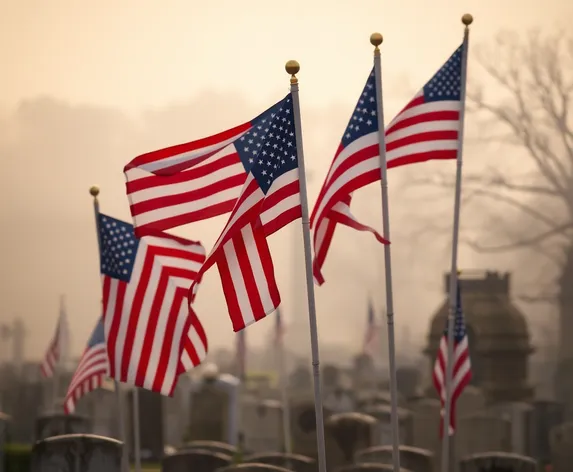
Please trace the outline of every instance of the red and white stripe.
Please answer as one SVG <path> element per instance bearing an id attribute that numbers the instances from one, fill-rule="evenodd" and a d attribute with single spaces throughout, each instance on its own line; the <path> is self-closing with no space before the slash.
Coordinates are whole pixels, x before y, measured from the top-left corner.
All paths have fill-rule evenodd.
<path id="1" fill-rule="evenodd" d="M 464 389 L 470 382 L 472 377 L 471 364 L 469 353 L 468 339 L 465 335 L 462 340 L 454 345 L 454 361 L 452 377 L 452 382 L 450 416 L 449 427 L 448 431 L 450 436 L 454 434 L 455 430 L 456 406 L 457 401 Z M 446 370 L 448 355 L 447 334 L 444 334 L 441 339 L 437 358 L 434 365 L 433 376 L 433 383 L 440 397 L 443 409 L 446 399 Z M 444 411 L 442 408 L 442 422 L 440 428 L 441 435 L 443 433 L 443 419 Z"/>
<path id="2" fill-rule="evenodd" d="M 294 169 L 277 178 L 265 196 L 254 177 L 250 173 L 228 222 L 199 273 L 197 281 L 192 287 L 193 297 L 196 293 L 203 274 L 215 263 L 218 267 L 234 331 L 238 331 L 263 318 L 274 311 L 280 303 L 280 297 L 274 274 L 274 269 L 266 237 L 282 228 L 287 224 L 301 216 L 298 169 Z"/>
<path id="3" fill-rule="evenodd" d="M 159 235 L 148 236 L 140 240 L 130 283 L 103 276 L 104 319 L 111 378 L 166 395 L 171 395 L 176 384 L 177 376 L 183 371 L 199 363 L 205 356 L 207 349 L 206 336 L 194 312 L 189 308 L 188 291 L 205 259 L 205 252 L 200 243 L 192 242 L 163 233 Z"/>
<path id="4" fill-rule="evenodd" d="M 125 166 L 126 189 L 136 235 L 141 237 L 155 230 L 163 231 L 175 227 L 227 213 L 232 210 L 246 178 L 246 173 L 233 142 L 245 133 L 253 126 L 249 122 L 215 135 L 195 141 L 170 147 L 138 156 Z"/>
<path id="5" fill-rule="evenodd" d="M 41 373 L 44 378 L 51 378 L 58 364 L 64 360 L 67 354 L 69 345 L 69 330 L 67 317 L 62 296 L 60 303 L 60 313 L 56 330 L 47 350 L 41 365 Z"/>
<path id="6" fill-rule="evenodd" d="M 380 180 L 379 143 L 378 132 L 372 132 L 357 139 L 345 147 L 340 146 L 335 156 L 312 213 L 311 224 L 314 230 L 314 243 L 315 257 L 313 263 L 315 282 L 320 285 L 325 282 L 321 272 L 337 223 L 344 224 L 358 230 L 372 232 L 380 242 L 386 242 L 375 230 L 358 222 L 350 212 L 350 204 L 353 191 Z M 444 101 L 425 103 L 422 89 L 388 126 L 385 131 L 387 164 L 389 168 L 436 159 L 455 159 L 457 155 L 459 124 L 461 105 L 460 101 Z"/>

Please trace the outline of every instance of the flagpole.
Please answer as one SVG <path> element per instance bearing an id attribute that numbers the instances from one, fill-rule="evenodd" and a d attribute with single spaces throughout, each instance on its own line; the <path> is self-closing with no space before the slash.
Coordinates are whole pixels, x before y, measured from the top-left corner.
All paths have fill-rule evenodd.
<path id="1" fill-rule="evenodd" d="M 319 349 L 313 274 L 312 267 L 312 261 L 308 204 L 302 136 L 298 80 L 296 76 L 300 69 L 298 61 L 291 60 L 286 63 L 285 68 L 286 72 L 291 75 L 290 82 L 290 88 L 293 102 L 294 122 L 296 137 L 297 157 L 298 163 L 303 235 L 306 272 L 306 279 L 309 317 L 312 363 L 313 369 L 315 409 L 318 456 L 318 472 L 327 472 L 326 461 L 324 427 L 323 408 L 320 373 Z"/>
<path id="2" fill-rule="evenodd" d="M 290 405 L 288 399 L 288 380 L 286 375 L 285 356 L 284 344 L 283 340 L 284 334 L 279 332 L 275 334 L 281 337 L 278 340 L 278 365 L 280 385 L 281 390 L 282 410 L 284 445 L 285 453 L 289 454 L 292 453 L 291 433 L 290 422 Z M 276 316 L 280 316 L 280 311 L 277 310 Z"/>
<path id="3" fill-rule="evenodd" d="M 132 391 L 133 394 L 132 399 L 132 408 L 134 444 L 134 460 L 135 466 L 134 468 L 135 472 L 141 472 L 141 457 L 140 436 L 139 413 L 139 387 L 134 387 Z"/>
<path id="4" fill-rule="evenodd" d="M 123 397 L 121 393 L 120 383 L 116 380 L 114 380 L 114 388 L 116 396 L 116 400 L 118 409 L 118 430 L 119 440 L 123 442 L 122 455 L 122 472 L 129 472 L 129 466 L 127 446 L 125 439 L 125 419 L 123 401 Z M 99 188 L 93 185 L 90 189 L 90 194 L 93 198 L 93 202 L 98 244 L 98 253 L 101 258 L 101 235 L 99 225 L 99 216 L 100 212 L 98 196 L 100 192 Z"/>
<path id="5" fill-rule="evenodd" d="M 391 402 L 392 452 L 394 472 L 400 472 L 400 452 L 399 448 L 400 442 L 397 397 L 397 384 L 395 350 L 392 276 L 391 263 L 391 244 L 384 244 L 386 299 L 387 329 L 389 356 L 389 371 Z M 383 41 L 381 33 L 373 33 L 369 39 L 374 48 L 374 65 L 376 80 L 376 94 L 378 123 L 380 168 L 382 199 L 382 210 L 383 238 L 390 242 L 390 229 L 388 195 L 386 148 L 382 91 L 381 56 L 379 47 Z"/>
<path id="6" fill-rule="evenodd" d="M 58 408 L 58 401 L 60 378 L 60 374 L 61 366 L 64 360 L 63 344 L 67 341 L 62 339 L 63 327 L 64 297 L 64 295 L 60 295 L 60 308 L 56 333 L 58 340 L 58 347 L 59 351 L 58 355 L 58 359 L 54 366 L 52 380 L 52 409 L 55 413 L 59 413 Z"/>
<path id="7" fill-rule="evenodd" d="M 451 268 L 449 290 L 449 308 L 447 328 L 447 354 L 445 389 L 446 396 L 444 406 L 442 445 L 442 472 L 449 472 L 450 446 L 450 418 L 451 410 L 454 343 L 454 327 L 457 298 L 456 294 L 458 282 L 457 260 L 460 218 L 462 171 L 462 159 L 464 128 L 467 70 L 468 47 L 469 43 L 469 26 L 473 21 L 472 15 L 464 14 L 461 21 L 465 26 L 461 60 L 460 121 L 458 137 L 457 162 L 456 175 L 453 226 Z"/>

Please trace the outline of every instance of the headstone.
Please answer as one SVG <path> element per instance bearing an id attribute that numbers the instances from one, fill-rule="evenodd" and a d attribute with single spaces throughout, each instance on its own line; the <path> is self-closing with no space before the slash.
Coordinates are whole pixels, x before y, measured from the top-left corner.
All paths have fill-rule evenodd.
<path id="1" fill-rule="evenodd" d="M 205 449 L 190 449 L 177 452 L 168 456 L 164 456 L 161 461 L 162 468 L 162 472 L 187 472 L 191 471 L 198 472 L 213 472 L 218 469 L 229 465 L 232 461 L 232 457 L 223 453 L 210 451 Z"/>
<path id="2" fill-rule="evenodd" d="M 332 415 L 327 418 L 325 422 L 325 429 L 326 457 L 328 467 L 332 468 L 350 464 L 353 462 L 354 455 L 358 450 L 370 447 L 374 445 L 375 428 L 377 421 L 375 417 L 360 413 L 355 412 L 353 413 L 341 413 Z"/>
<path id="3" fill-rule="evenodd" d="M 114 439 L 93 435 L 72 434 L 50 437 L 39 441 L 33 446 L 30 472 L 121 472 L 121 465 L 122 443 Z"/>
<path id="4" fill-rule="evenodd" d="M 181 449 L 182 450 L 201 449 L 224 454 L 233 457 L 237 452 L 237 447 L 230 444 L 216 441 L 208 441 L 198 440 L 196 441 L 191 441 L 185 444 Z"/>
<path id="5" fill-rule="evenodd" d="M 457 424 L 455 443 L 456 458 L 460 458 L 475 454 L 492 451 L 505 452 L 510 452 L 511 448 L 511 425 L 509 420 L 486 412 L 481 412 L 473 415 L 459 418 Z"/>
<path id="6" fill-rule="evenodd" d="M 417 393 L 419 386 L 421 375 L 420 371 L 417 368 L 409 366 L 402 367 L 398 367 L 396 370 L 397 387 L 399 392 L 403 397 L 408 399 L 414 397 Z"/>
<path id="7" fill-rule="evenodd" d="M 511 447 L 509 452 L 523 455 L 527 455 L 531 454 L 531 449 L 530 445 L 531 437 L 531 419 L 532 405 L 521 402 L 513 402 L 511 403 L 497 404 L 488 409 L 498 415 L 509 420 L 511 427 Z"/>
<path id="8" fill-rule="evenodd" d="M 207 440 L 225 442 L 233 445 L 237 444 L 238 436 L 239 392 L 238 394 L 239 379 L 229 374 L 220 374 L 213 378 L 204 379 L 193 385 L 193 391 L 191 395 L 189 411 L 190 415 L 188 435 L 186 435 L 188 440 Z"/>
<path id="9" fill-rule="evenodd" d="M 248 456 L 243 459 L 243 463 L 258 463 L 269 464 L 285 468 L 290 469 L 296 472 L 316 472 L 316 461 L 312 458 L 298 454 L 293 454 L 274 452 L 263 453 L 255 454 Z"/>
<path id="10" fill-rule="evenodd" d="M 83 411 L 87 410 L 87 414 L 92 420 L 92 433 L 101 436 L 116 438 L 120 439 L 118 416 L 119 412 L 118 410 L 117 397 L 112 384 L 103 386 L 80 399 L 77 405 L 85 408 L 82 410 L 78 408 L 77 412 Z M 124 420 L 127 421 L 127 414 Z"/>
<path id="11" fill-rule="evenodd" d="M 529 454 L 533 457 L 537 458 L 542 465 L 546 465 L 550 463 L 551 459 L 550 434 L 551 430 L 564 422 L 564 408 L 562 404 L 552 401 L 535 401 L 532 405 L 533 409 L 531 413 L 531 423 L 530 431 L 532 436 L 530 442 L 531 450 Z"/>
<path id="12" fill-rule="evenodd" d="M 550 434 L 551 458 L 551 463 L 553 467 L 552 472 L 570 472 L 573 462 L 573 421 L 554 427 Z"/>
<path id="13" fill-rule="evenodd" d="M 468 385 L 463 391 L 456 403 L 456 416 L 459 417 L 471 415 L 486 408 L 486 399 L 484 394 L 481 389 L 471 385 Z"/>
<path id="14" fill-rule="evenodd" d="M 4 447 L 6 440 L 8 425 L 10 418 L 9 416 L 5 414 L 0 412 L 0 472 L 4 472 Z"/>
<path id="15" fill-rule="evenodd" d="M 190 404 L 189 399 L 191 394 L 192 380 L 189 375 L 181 375 L 178 379 L 172 398 L 166 397 L 163 398 L 163 427 L 165 443 L 169 444 L 177 448 L 181 446 L 186 440 L 186 434 L 189 428 L 189 408 Z"/>
<path id="16" fill-rule="evenodd" d="M 386 405 L 391 405 L 391 395 L 389 391 L 385 390 L 364 390 L 358 392 L 356 395 L 356 407 L 357 411 L 363 411 L 371 406 Z M 398 406 L 406 406 L 405 399 L 398 392 Z"/>
<path id="17" fill-rule="evenodd" d="M 377 421 L 375 429 L 375 436 L 374 443 L 378 445 L 387 445 L 392 444 L 391 406 L 386 405 L 374 405 L 361 409 L 366 414 L 375 417 Z M 400 437 L 400 444 L 412 445 L 412 415 L 410 411 L 402 408 L 398 408 L 399 431 Z"/>
<path id="18" fill-rule="evenodd" d="M 36 419 L 36 429 L 35 436 L 36 440 L 40 440 L 55 436 L 75 434 L 91 434 L 91 421 L 82 416 L 78 415 L 52 414 L 54 415 L 45 415 Z"/>
<path id="19" fill-rule="evenodd" d="M 142 461 L 156 462 L 160 460 L 163 455 L 164 444 L 163 433 L 163 396 L 158 393 L 148 390 L 138 387 L 139 413 L 140 447 Z M 128 434 L 127 438 L 133 438 L 133 394 L 134 390 L 130 390 L 127 396 L 127 407 L 128 417 L 127 428 Z M 130 455 L 133 458 L 133 441 L 128 439 L 127 443 L 129 447 Z"/>
<path id="20" fill-rule="evenodd" d="M 324 406 L 330 411 L 334 413 L 341 413 L 355 411 L 354 401 L 350 393 L 342 388 L 343 387 L 339 387 L 334 389 L 330 392 L 325 395 Z"/>
<path id="21" fill-rule="evenodd" d="M 459 464 L 459 472 L 537 472 L 538 468 L 537 462 L 530 457 L 512 453 L 492 452 L 477 454 L 466 457 L 461 460 Z"/>
<path id="22" fill-rule="evenodd" d="M 333 470 L 336 472 L 394 472 L 394 469 L 392 465 L 383 464 L 377 463 L 356 463 L 358 464 L 353 464 L 339 467 Z M 416 472 L 401 467 L 399 472 Z"/>
<path id="23" fill-rule="evenodd" d="M 306 395 L 303 396 L 291 398 L 291 403 L 290 407 L 291 415 L 291 423 L 292 449 L 294 453 L 305 455 L 316 459 L 317 451 L 316 418 L 314 400 Z M 330 414 L 329 410 L 324 407 L 323 414 L 325 418 Z"/>
<path id="24" fill-rule="evenodd" d="M 408 446 L 400 445 L 400 465 L 407 469 L 418 472 L 433 472 L 435 465 L 434 456 L 432 452 L 428 450 Z M 392 446 L 377 446 L 358 451 L 355 455 L 355 462 L 374 463 L 378 463 L 388 465 L 392 465 L 393 462 L 392 453 L 393 455 Z"/>
<path id="25" fill-rule="evenodd" d="M 248 398 L 243 400 L 241 407 L 241 430 L 244 434 L 245 448 L 254 453 L 272 450 L 275 451 L 282 450 L 284 442 L 283 438 L 282 415 L 282 406 L 280 401 L 265 399 Z"/>
<path id="26" fill-rule="evenodd" d="M 439 434 L 441 417 L 441 406 L 439 400 L 429 398 L 425 398 L 411 403 L 410 406 L 412 413 L 412 445 L 416 447 L 429 450 L 433 452 L 437 461 L 441 455 L 441 442 Z"/>
<path id="27" fill-rule="evenodd" d="M 242 463 L 222 468 L 217 470 L 216 472 L 280 472 L 293 472 L 287 469 L 273 465 L 260 463 Z"/>

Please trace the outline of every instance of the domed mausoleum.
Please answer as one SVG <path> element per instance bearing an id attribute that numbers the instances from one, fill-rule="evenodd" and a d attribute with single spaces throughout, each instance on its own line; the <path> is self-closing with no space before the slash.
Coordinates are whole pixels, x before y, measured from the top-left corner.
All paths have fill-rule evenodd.
<path id="1" fill-rule="evenodd" d="M 459 278 L 462 301 L 462 308 L 465 318 L 469 343 L 473 377 L 472 384 L 482 389 L 489 403 L 524 401 L 532 399 L 534 390 L 528 385 L 528 359 L 533 351 L 525 317 L 510 300 L 510 273 L 501 274 L 496 272 L 471 271 L 462 273 Z M 445 287 L 446 299 L 432 318 L 427 346 L 425 353 L 428 357 L 432 371 L 441 337 L 446 326 L 449 307 L 448 297 L 450 273 L 445 275 Z"/>

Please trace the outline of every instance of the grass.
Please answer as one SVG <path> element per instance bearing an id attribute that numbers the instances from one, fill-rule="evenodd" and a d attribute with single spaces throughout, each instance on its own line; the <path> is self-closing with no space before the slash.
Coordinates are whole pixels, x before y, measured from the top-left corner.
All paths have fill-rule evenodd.
<path id="1" fill-rule="evenodd" d="M 142 472 L 160 472 L 161 470 L 161 465 L 159 464 L 147 464 L 143 463 L 142 466 Z M 134 464 L 131 464 L 131 472 L 135 472 L 135 468 Z"/>

